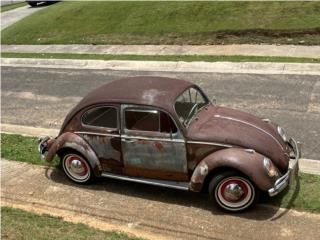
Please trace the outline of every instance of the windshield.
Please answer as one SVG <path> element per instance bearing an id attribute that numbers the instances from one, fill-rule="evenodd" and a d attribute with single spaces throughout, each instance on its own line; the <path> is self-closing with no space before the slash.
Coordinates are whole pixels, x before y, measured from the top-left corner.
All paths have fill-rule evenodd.
<path id="1" fill-rule="evenodd" d="M 175 103 L 175 109 L 181 123 L 185 126 L 186 126 L 190 123 L 193 118 L 201 108 L 209 103 L 208 99 L 199 90 L 192 87 L 182 93 L 177 99 Z"/>

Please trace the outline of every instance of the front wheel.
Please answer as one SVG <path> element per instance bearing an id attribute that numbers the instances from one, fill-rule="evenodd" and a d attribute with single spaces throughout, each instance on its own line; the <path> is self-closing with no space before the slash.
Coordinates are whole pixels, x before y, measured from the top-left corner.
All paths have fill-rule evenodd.
<path id="1" fill-rule="evenodd" d="M 233 171 L 227 171 L 214 176 L 209 185 L 209 192 L 210 196 L 222 209 L 235 212 L 244 210 L 249 208 L 254 205 L 258 197 L 258 192 L 255 187 L 253 183 L 245 176 L 237 172 Z"/>
<path id="2" fill-rule="evenodd" d="M 85 158 L 83 156 L 76 152 L 70 152 L 63 155 L 62 160 L 62 166 L 65 173 L 68 178 L 77 183 L 81 183 L 83 184 L 90 183 L 93 179 L 94 177 L 93 172 L 89 164 Z"/>

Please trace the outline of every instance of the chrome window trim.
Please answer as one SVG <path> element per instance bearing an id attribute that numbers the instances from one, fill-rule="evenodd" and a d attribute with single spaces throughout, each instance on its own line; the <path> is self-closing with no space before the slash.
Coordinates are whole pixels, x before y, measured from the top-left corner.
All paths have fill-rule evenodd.
<path id="1" fill-rule="evenodd" d="M 133 107 L 129 107 L 124 111 L 128 111 L 137 112 L 135 111 L 143 112 L 152 113 L 156 114 L 160 112 L 158 110 L 146 109 L 142 109 Z"/>
<path id="2" fill-rule="evenodd" d="M 153 141 L 157 141 L 170 142 L 185 143 L 185 140 L 181 139 L 162 138 L 154 137 L 137 136 L 135 136 L 123 134 L 124 135 L 121 135 L 122 138 L 129 139 L 146 140 Z"/>
<path id="3" fill-rule="evenodd" d="M 101 105 L 99 106 L 94 106 L 85 110 L 83 114 L 81 115 L 80 120 L 82 126 L 95 129 L 104 129 L 119 130 L 119 108 L 117 106 L 109 105 Z M 117 116 L 116 122 L 117 126 L 116 128 L 107 127 L 91 125 L 85 124 L 83 121 L 83 116 L 89 111 L 97 108 L 114 108 L 116 110 Z"/>
<path id="4" fill-rule="evenodd" d="M 81 131 L 77 131 L 73 133 L 78 134 L 82 134 L 91 135 L 104 136 L 117 137 L 121 137 L 121 135 L 119 134 L 115 134 L 103 133 L 91 132 Z"/>
<path id="5" fill-rule="evenodd" d="M 160 128 L 160 111 L 156 110 L 148 109 L 141 109 L 133 107 L 129 107 L 125 109 L 124 110 L 124 114 L 123 118 L 124 124 L 124 129 L 128 131 L 146 132 L 156 132 L 156 131 L 137 130 L 128 129 L 126 126 L 126 112 L 139 112 L 148 113 L 157 114 L 158 116 L 158 132 L 161 133 Z"/>
<path id="6" fill-rule="evenodd" d="M 120 113 L 121 133 L 125 134 L 126 136 L 125 132 L 139 132 L 146 133 L 155 132 L 153 131 L 149 131 L 131 130 L 126 128 L 125 125 L 125 111 L 128 109 L 134 109 L 151 111 L 158 111 L 159 113 L 162 112 L 168 115 L 172 121 L 175 126 L 177 130 L 177 132 L 173 133 L 171 133 L 171 136 L 175 138 L 172 139 L 175 140 L 179 139 L 184 141 L 185 143 L 183 132 L 180 128 L 180 124 L 177 124 L 177 121 L 172 117 L 170 113 L 165 110 L 164 109 L 152 106 L 145 105 L 125 104 L 121 104 L 120 109 Z"/>
<path id="7" fill-rule="evenodd" d="M 197 141 L 196 141 L 187 141 L 187 143 L 192 144 L 196 144 L 211 145 L 225 147 L 232 148 L 230 147 L 234 147 L 232 145 L 220 143 L 214 142 Z"/>

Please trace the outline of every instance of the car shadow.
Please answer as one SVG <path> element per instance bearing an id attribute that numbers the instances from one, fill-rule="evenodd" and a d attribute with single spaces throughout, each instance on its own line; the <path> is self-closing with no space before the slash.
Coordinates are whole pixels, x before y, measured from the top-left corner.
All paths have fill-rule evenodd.
<path id="1" fill-rule="evenodd" d="M 62 170 L 58 168 L 48 168 L 45 173 L 46 177 L 54 182 L 75 187 L 88 189 L 98 191 L 106 191 L 118 194 L 126 195 L 138 198 L 145 199 L 184 206 L 198 208 L 209 211 L 215 215 L 230 215 L 237 217 L 255 220 L 277 220 L 286 214 L 292 206 L 292 203 L 299 193 L 300 185 L 296 184 L 297 188 L 296 188 L 292 197 L 288 203 L 286 211 L 279 211 L 282 198 L 286 193 L 277 196 L 277 204 L 270 205 L 270 198 L 263 195 L 261 201 L 254 207 L 244 212 L 236 213 L 225 212 L 221 210 L 209 200 L 208 194 L 204 193 L 197 193 L 167 188 L 165 188 L 149 185 L 117 180 L 106 178 L 99 178 L 93 183 L 89 185 L 78 184 L 74 183 L 66 177 Z"/>
<path id="2" fill-rule="evenodd" d="M 290 209 L 292 209 L 293 204 L 295 200 L 298 196 L 301 188 L 299 174 L 296 178 L 296 180 L 295 184 L 291 187 L 284 190 L 272 199 L 272 203 L 274 206 L 279 208 L 281 206 L 282 209 L 285 209 L 281 212 L 280 212 L 272 218 L 270 220 L 274 221 L 280 218 L 286 214 L 287 214 Z M 261 199 L 261 202 L 268 203 L 268 197 L 267 199 L 266 197 Z M 285 196 L 289 196 L 289 199 L 283 204 L 282 205 L 282 200 L 283 202 Z M 269 197 L 269 201 L 270 203 L 270 199 Z"/>

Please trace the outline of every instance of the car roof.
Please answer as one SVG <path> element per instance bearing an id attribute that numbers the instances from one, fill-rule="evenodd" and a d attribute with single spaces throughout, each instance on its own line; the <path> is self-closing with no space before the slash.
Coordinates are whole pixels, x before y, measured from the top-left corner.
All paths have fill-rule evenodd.
<path id="1" fill-rule="evenodd" d="M 194 84 L 184 80 L 164 77 L 146 76 L 139 76 L 135 77 L 128 77 L 113 81 L 103 85 L 92 91 L 81 100 L 71 111 L 66 118 L 62 128 L 67 124 L 76 113 L 87 107 L 100 104 L 108 103 L 133 104 L 153 106 L 163 109 L 174 115 L 174 103 L 176 98 L 189 87 L 195 86 Z"/>
<path id="2" fill-rule="evenodd" d="M 104 102 L 112 102 L 134 104 L 150 105 L 165 108 L 172 105 L 177 97 L 186 89 L 193 85 L 192 83 L 182 80 L 172 78 L 144 76 L 140 76 L 138 77 L 129 77 L 120 79 L 103 85 L 94 90 L 84 97 L 79 104 L 80 109 L 81 108 L 94 104 Z"/>

